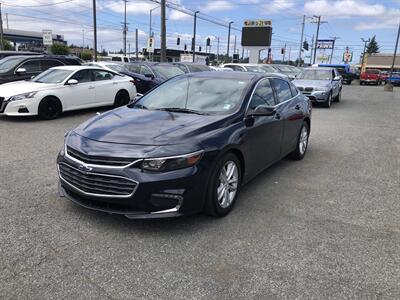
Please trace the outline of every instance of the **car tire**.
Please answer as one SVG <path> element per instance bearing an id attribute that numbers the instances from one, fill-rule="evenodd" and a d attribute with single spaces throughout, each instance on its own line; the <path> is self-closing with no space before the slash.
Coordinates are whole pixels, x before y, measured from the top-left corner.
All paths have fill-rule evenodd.
<path id="1" fill-rule="evenodd" d="M 125 105 L 127 105 L 130 101 L 130 97 L 128 92 L 124 90 L 119 90 L 115 97 L 114 103 L 114 107 L 119 107 Z"/>
<path id="2" fill-rule="evenodd" d="M 329 108 L 331 107 L 332 99 L 332 92 L 330 92 L 329 96 L 327 100 L 327 101 L 324 102 L 323 105 L 325 108 Z"/>
<path id="3" fill-rule="evenodd" d="M 241 180 L 241 166 L 239 160 L 236 155 L 231 152 L 229 152 L 220 159 L 218 159 L 217 163 L 211 175 L 208 187 L 204 209 L 205 214 L 215 217 L 222 217 L 228 214 L 232 209 L 236 201 L 239 192 Z M 227 172 L 232 173 L 228 177 L 226 176 Z"/>
<path id="4" fill-rule="evenodd" d="M 334 102 L 340 102 L 341 98 L 341 89 L 336 97 L 335 96 Z"/>
<path id="5" fill-rule="evenodd" d="M 304 157 L 306 153 L 308 145 L 308 141 L 310 132 L 308 123 L 307 122 L 303 122 L 303 123 L 298 136 L 296 149 L 289 155 L 291 159 L 298 160 L 302 160 Z"/>
<path id="6" fill-rule="evenodd" d="M 360 81 L 360 85 L 364 85 L 364 82 L 362 81 Z"/>
<path id="7" fill-rule="evenodd" d="M 39 104 L 38 109 L 38 116 L 42 119 L 49 120 L 57 118 L 62 112 L 62 106 L 58 98 L 54 97 L 44 97 Z"/>

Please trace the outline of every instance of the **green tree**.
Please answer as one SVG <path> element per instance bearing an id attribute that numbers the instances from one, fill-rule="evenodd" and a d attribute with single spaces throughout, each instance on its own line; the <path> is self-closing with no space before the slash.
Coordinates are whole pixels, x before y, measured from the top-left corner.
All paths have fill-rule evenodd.
<path id="1" fill-rule="evenodd" d="M 69 48 L 66 44 L 60 43 L 55 43 L 50 46 L 50 51 L 52 54 L 59 55 L 68 55 L 69 53 Z"/>
<path id="2" fill-rule="evenodd" d="M 80 57 L 82 60 L 91 61 L 93 56 L 92 51 L 88 50 L 83 50 L 80 55 Z"/>
<path id="3" fill-rule="evenodd" d="M 371 54 L 375 53 L 379 53 L 379 46 L 376 40 L 376 36 L 374 35 L 367 46 L 366 51 L 367 53 Z"/>
<path id="4" fill-rule="evenodd" d="M 14 48 L 11 43 L 10 41 L 3 39 L 3 46 L 4 50 L 8 50 L 9 51 L 14 50 Z"/>

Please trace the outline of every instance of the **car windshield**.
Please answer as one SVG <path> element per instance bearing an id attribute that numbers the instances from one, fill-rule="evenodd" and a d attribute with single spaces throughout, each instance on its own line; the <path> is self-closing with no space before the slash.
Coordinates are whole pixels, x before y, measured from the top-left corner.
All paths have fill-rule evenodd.
<path id="1" fill-rule="evenodd" d="M 184 72 L 179 68 L 175 66 L 163 65 L 153 65 L 152 67 L 155 73 L 162 77 L 166 78 L 167 79 L 174 77 L 178 75 L 184 74 Z"/>
<path id="2" fill-rule="evenodd" d="M 185 76 L 176 78 L 168 81 L 142 97 L 135 105 L 140 108 L 177 111 L 190 113 L 211 114 L 225 114 L 233 112 L 240 106 L 243 95 L 247 89 L 250 80 L 222 78 L 189 77 Z"/>
<path id="3" fill-rule="evenodd" d="M 16 65 L 21 61 L 24 59 L 20 57 L 7 57 L 1 60 L 0 61 L 0 71 L 6 71 L 12 68 Z"/>
<path id="4" fill-rule="evenodd" d="M 35 82 L 44 83 L 60 83 L 64 81 L 69 75 L 73 73 L 73 71 L 72 70 L 58 69 L 50 69 L 43 72 L 31 80 L 31 81 Z"/>
<path id="5" fill-rule="evenodd" d="M 265 73 L 266 71 L 263 67 L 259 66 L 255 66 L 247 65 L 245 66 L 247 70 L 247 71 L 252 72 L 258 72 Z"/>
<path id="6" fill-rule="evenodd" d="M 312 69 L 314 70 L 309 69 L 307 70 L 303 70 L 297 77 L 297 79 L 312 80 L 331 80 L 332 78 L 332 71 L 330 70 Z"/>

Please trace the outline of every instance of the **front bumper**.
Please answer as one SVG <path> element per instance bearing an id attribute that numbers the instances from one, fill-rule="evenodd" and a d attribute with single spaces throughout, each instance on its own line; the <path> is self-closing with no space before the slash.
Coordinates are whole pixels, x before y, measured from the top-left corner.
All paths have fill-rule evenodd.
<path id="1" fill-rule="evenodd" d="M 162 173 L 155 173 L 143 171 L 139 168 L 133 166 L 125 168 L 94 167 L 89 171 L 79 171 L 85 174 L 101 174 L 108 176 L 122 177 L 137 183 L 137 185 L 131 195 L 120 196 L 105 196 L 89 194 L 81 190 L 60 174 L 60 165 L 67 165 L 78 170 L 81 164 L 68 158 L 62 150 L 57 159 L 59 175 L 59 193 L 60 197 L 65 197 L 79 205 L 94 210 L 114 214 L 120 214 L 133 219 L 175 217 L 200 212 L 203 208 L 207 184 L 208 173 L 207 162 L 208 159 L 205 154 L 199 164 L 193 167 Z"/>
<path id="2" fill-rule="evenodd" d="M 317 91 L 309 92 L 303 91 L 303 94 L 309 98 L 312 102 L 316 103 L 320 103 L 328 101 L 330 93 L 330 91 Z"/>
<path id="3" fill-rule="evenodd" d="M 3 100 L 0 106 L 0 115 L 15 116 L 33 116 L 38 114 L 38 107 L 40 100 L 35 98 L 28 98 L 30 99 L 25 99 L 21 100 L 8 102 L 7 100 Z"/>

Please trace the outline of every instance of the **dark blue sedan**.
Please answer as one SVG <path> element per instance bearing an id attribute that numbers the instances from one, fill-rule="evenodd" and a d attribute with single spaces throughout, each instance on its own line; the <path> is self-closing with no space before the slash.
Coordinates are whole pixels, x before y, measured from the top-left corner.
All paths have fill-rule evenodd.
<path id="1" fill-rule="evenodd" d="M 57 163 L 60 179 L 59 194 L 84 207 L 109 213 L 121 214 L 131 218 L 146 218 L 171 217 L 202 212 L 213 216 L 222 217 L 229 213 L 235 204 L 241 186 L 265 169 L 288 155 L 294 159 L 301 160 L 306 154 L 311 125 L 311 102 L 290 81 L 276 74 L 262 74 L 239 72 L 200 72 L 174 77 L 151 91 L 135 102 L 94 117 L 71 131 L 65 136 L 65 145 L 58 155 Z"/>

